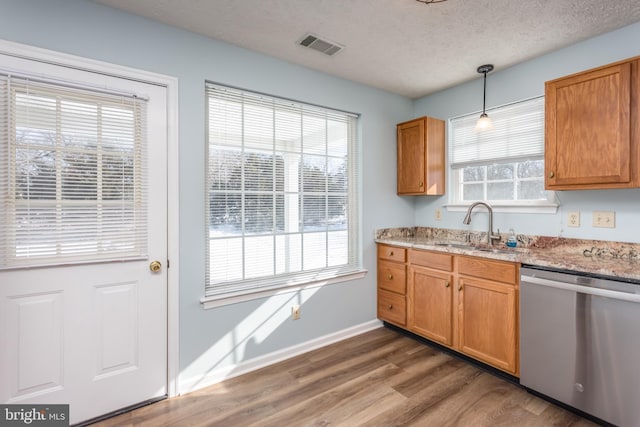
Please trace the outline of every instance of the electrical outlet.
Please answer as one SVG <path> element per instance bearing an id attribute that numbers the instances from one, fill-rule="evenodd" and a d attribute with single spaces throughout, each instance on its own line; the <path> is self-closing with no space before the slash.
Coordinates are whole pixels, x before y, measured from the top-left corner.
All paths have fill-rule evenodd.
<path id="1" fill-rule="evenodd" d="M 592 223 L 593 227 L 611 228 L 615 228 L 615 212 L 611 211 L 594 211 L 592 215 Z"/>
<path id="2" fill-rule="evenodd" d="M 570 227 L 580 227 L 580 213 L 576 211 L 577 212 L 569 212 L 568 215 L 567 225 Z"/>
<path id="3" fill-rule="evenodd" d="M 301 309 L 300 305 L 295 304 L 297 305 L 293 305 L 291 311 L 292 309 L 292 319 L 294 320 L 299 320 L 301 315 L 300 310 Z"/>
<path id="4" fill-rule="evenodd" d="M 440 208 L 437 208 L 435 211 L 435 220 L 439 221 L 442 220 L 442 212 Z"/>

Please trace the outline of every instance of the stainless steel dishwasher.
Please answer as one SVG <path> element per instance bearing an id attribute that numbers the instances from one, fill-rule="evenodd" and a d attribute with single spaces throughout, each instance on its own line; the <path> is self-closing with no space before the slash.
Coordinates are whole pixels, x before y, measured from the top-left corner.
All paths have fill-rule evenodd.
<path id="1" fill-rule="evenodd" d="M 521 385 L 615 425 L 623 427 L 640 426 L 640 284 L 538 268 L 533 266 L 522 266 L 521 271 L 520 294 L 520 355 Z"/>

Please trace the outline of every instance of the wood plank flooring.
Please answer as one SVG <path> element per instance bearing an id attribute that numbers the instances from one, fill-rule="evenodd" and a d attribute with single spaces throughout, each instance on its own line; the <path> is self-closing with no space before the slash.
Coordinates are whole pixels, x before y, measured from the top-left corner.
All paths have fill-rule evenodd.
<path id="1" fill-rule="evenodd" d="M 596 426 L 590 422 L 530 394 L 518 387 L 463 361 L 386 328 L 381 328 L 347 340 L 316 350 L 183 396 L 168 399 L 118 416 L 93 425 L 106 427 L 143 426 L 261 426 L 386 426 L 516 426 L 520 427 L 537 426 Z"/>

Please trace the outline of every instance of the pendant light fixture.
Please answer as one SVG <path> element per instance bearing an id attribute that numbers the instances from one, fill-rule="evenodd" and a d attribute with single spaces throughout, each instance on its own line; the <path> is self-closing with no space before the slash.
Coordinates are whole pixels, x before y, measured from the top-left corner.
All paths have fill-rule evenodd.
<path id="1" fill-rule="evenodd" d="M 483 102 L 483 108 L 482 113 L 476 124 L 475 131 L 484 131 L 493 129 L 493 125 L 491 120 L 485 111 L 486 107 L 486 82 L 487 74 L 495 68 L 492 64 L 485 64 L 487 65 L 482 65 L 477 68 L 478 73 L 484 74 L 484 79 Z"/>

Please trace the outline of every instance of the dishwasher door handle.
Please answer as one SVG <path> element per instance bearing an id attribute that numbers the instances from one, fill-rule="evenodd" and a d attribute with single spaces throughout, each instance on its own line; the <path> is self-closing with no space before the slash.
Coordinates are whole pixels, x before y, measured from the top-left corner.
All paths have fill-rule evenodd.
<path id="1" fill-rule="evenodd" d="M 530 283 L 536 285 L 540 285 L 574 292 L 587 294 L 621 300 L 640 303 L 640 294 L 628 293 L 619 291 L 615 291 L 606 289 L 596 288 L 562 282 L 535 277 L 522 275 L 521 278 L 521 283 Z"/>

